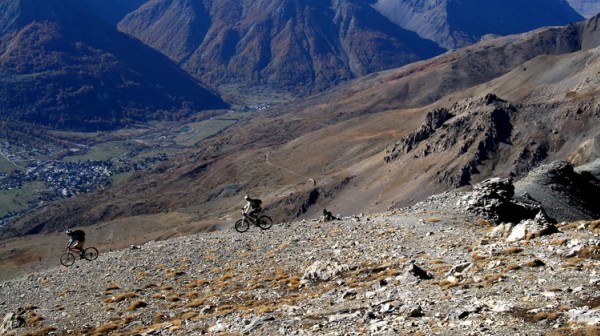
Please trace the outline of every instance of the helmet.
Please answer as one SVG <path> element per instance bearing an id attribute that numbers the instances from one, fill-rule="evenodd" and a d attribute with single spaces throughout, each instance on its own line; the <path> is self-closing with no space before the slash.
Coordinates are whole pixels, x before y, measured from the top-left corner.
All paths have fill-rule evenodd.
<path id="1" fill-rule="evenodd" d="M 245 195 L 244 198 L 246 200 L 250 199 L 250 196 L 249 195 Z"/>
<path id="2" fill-rule="evenodd" d="M 67 235 L 71 234 L 73 231 L 72 229 L 67 229 L 66 232 Z"/>

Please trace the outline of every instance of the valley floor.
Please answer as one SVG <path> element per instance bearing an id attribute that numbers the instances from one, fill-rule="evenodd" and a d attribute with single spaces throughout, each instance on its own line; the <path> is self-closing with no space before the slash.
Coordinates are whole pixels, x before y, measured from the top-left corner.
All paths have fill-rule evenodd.
<path id="1" fill-rule="evenodd" d="M 412 208 L 367 216 L 354 216 L 331 222 L 308 221 L 279 224 L 266 231 L 253 227 L 242 235 L 232 229 L 153 242 L 127 249 L 103 253 L 93 262 L 76 260 L 75 266 L 54 268 L 0 283 L 0 312 L 12 318 L 14 329 L 0 331 L 8 335 L 198 335 L 202 334 L 319 335 L 574 335 L 576 329 L 582 335 L 599 335 L 600 271 L 597 251 L 600 240 L 595 222 L 563 224 L 559 233 L 526 241 L 507 243 L 504 239 L 488 238 L 489 224 L 454 208 L 455 199 L 440 203 L 423 203 Z"/>

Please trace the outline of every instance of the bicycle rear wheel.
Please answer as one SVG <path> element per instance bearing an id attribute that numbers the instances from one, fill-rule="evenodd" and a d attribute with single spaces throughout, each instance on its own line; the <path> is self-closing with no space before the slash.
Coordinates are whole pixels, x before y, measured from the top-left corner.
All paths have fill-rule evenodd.
<path id="1" fill-rule="evenodd" d="M 97 249 L 93 247 L 89 247 L 84 250 L 84 257 L 85 259 L 90 261 L 95 260 L 98 256 L 98 251 Z"/>
<path id="2" fill-rule="evenodd" d="M 75 261 L 75 257 L 72 253 L 66 252 L 68 253 L 63 253 L 60 257 L 60 263 L 65 266 L 72 266 Z"/>
<path id="3" fill-rule="evenodd" d="M 257 221 L 258 226 L 262 229 L 265 230 L 271 228 L 272 224 L 272 219 L 269 217 L 265 215 L 262 216 L 261 215 Z"/>
<path id="4" fill-rule="evenodd" d="M 239 219 L 235 224 L 235 230 L 241 233 L 245 232 L 249 229 L 250 225 L 250 223 L 245 219 Z"/>

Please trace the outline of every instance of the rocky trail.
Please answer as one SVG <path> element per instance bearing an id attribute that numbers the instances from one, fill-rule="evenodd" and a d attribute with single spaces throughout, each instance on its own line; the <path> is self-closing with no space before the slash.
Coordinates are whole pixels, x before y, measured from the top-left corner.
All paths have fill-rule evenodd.
<path id="1" fill-rule="evenodd" d="M 519 226 L 496 226 L 468 209 L 473 206 L 473 193 L 452 192 L 433 197 L 411 208 L 379 214 L 350 216 L 330 222 L 310 221 L 278 224 L 266 232 L 254 227 L 242 234 L 229 230 L 183 237 L 101 254 L 95 262 L 79 261 L 71 267 L 59 267 L 0 283 L 0 310 L 4 317 L 0 333 L 6 335 L 421 335 L 598 335 L 600 320 L 600 254 L 600 221 L 584 221 L 556 224 L 556 232 L 539 236 L 532 231 L 520 237 L 516 232 Z"/>

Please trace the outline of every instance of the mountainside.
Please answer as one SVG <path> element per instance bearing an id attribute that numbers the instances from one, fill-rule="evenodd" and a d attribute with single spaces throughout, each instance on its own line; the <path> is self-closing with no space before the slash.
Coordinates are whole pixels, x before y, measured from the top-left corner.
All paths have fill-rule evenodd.
<path id="1" fill-rule="evenodd" d="M 543 0 L 528 1 L 510 0 L 496 0 L 483 2 L 474 0 L 463 1 L 455 0 L 436 0 L 427 2 L 412 0 L 377 0 L 374 6 L 379 12 L 401 27 L 418 33 L 421 37 L 434 41 L 444 48 L 451 49 L 463 47 L 475 43 L 487 34 L 500 35 L 507 35 L 526 32 L 541 27 L 563 25 L 582 20 L 582 16 L 569 6 L 567 2 L 560 0 L 547 1 Z M 588 4 L 581 7 L 589 8 Z"/>
<path id="2" fill-rule="evenodd" d="M 132 12 L 146 2 L 148 0 L 83 0 L 79 2 L 86 6 L 97 16 L 105 20 L 113 25 L 115 25 L 127 15 Z"/>
<path id="3" fill-rule="evenodd" d="M 164 163 L 160 168 L 135 177 L 120 186 L 50 205 L 22 218 L 5 230 L 4 235 L 49 232 L 79 224 L 83 215 L 86 223 L 95 223 L 128 216 L 181 210 L 204 219 L 215 218 L 229 222 L 237 217 L 244 192 L 260 196 L 273 216 L 281 220 L 315 216 L 325 207 L 341 213 L 382 210 L 412 203 L 449 188 L 466 187 L 493 175 L 521 177 L 534 167 L 549 160 L 568 159 L 581 165 L 598 156 L 599 106 L 596 100 L 597 80 L 593 75 L 600 62 L 597 56 L 600 38 L 596 16 L 587 22 L 491 40 L 426 61 L 365 77 L 305 100 L 278 106 L 247 120 L 200 145 L 196 150 Z"/>
<path id="4" fill-rule="evenodd" d="M 404 30 L 393 24 L 362 1 L 351 0 L 333 1 L 299 0 L 225 1 L 174 0 L 170 1 L 151 1 L 126 17 L 119 25 L 119 29 L 136 37 L 170 57 L 190 73 L 213 85 L 223 85 L 232 83 L 246 87 L 261 85 L 280 91 L 293 92 L 297 95 L 320 91 L 342 81 L 377 71 L 396 67 L 440 54 L 443 50 L 431 42 L 419 38 L 415 33 Z"/>
<path id="5" fill-rule="evenodd" d="M 516 225 L 494 225 L 472 212 L 479 210 L 490 211 L 505 195 L 490 181 L 473 192 L 451 192 L 433 197 L 412 207 L 375 214 L 347 216 L 330 222 L 310 221 L 276 224 L 269 231 L 253 227 L 242 235 L 232 230 L 174 238 L 161 242 L 153 241 L 112 252 L 99 246 L 101 227 L 89 231 L 88 246 L 96 245 L 101 253 L 94 261 L 76 259 L 71 267 L 54 266 L 0 283 L 2 318 L 0 333 L 7 335 L 205 335 L 235 334 L 254 335 L 486 335 L 492 336 L 535 335 L 599 335 L 600 309 L 598 261 L 600 220 L 553 224 L 544 220 L 543 212 Z M 44 262 L 58 265 L 62 244 L 42 246 Z"/>
<path id="6" fill-rule="evenodd" d="M 600 13 L 600 0 L 567 0 L 571 7 L 577 11 L 578 13 L 587 18 L 594 16 Z"/>
<path id="7" fill-rule="evenodd" d="M 180 116 L 207 109 L 222 108 L 227 106 L 216 94 L 185 73 L 164 56 L 117 30 L 109 24 L 99 19 L 75 1 L 2 0 L 0 7 L 4 11 L 0 23 L 0 94 L 1 100 L 0 115 L 3 119 L 25 121 L 57 128 L 85 130 L 110 129 L 145 120 L 169 118 L 171 114 Z"/>

